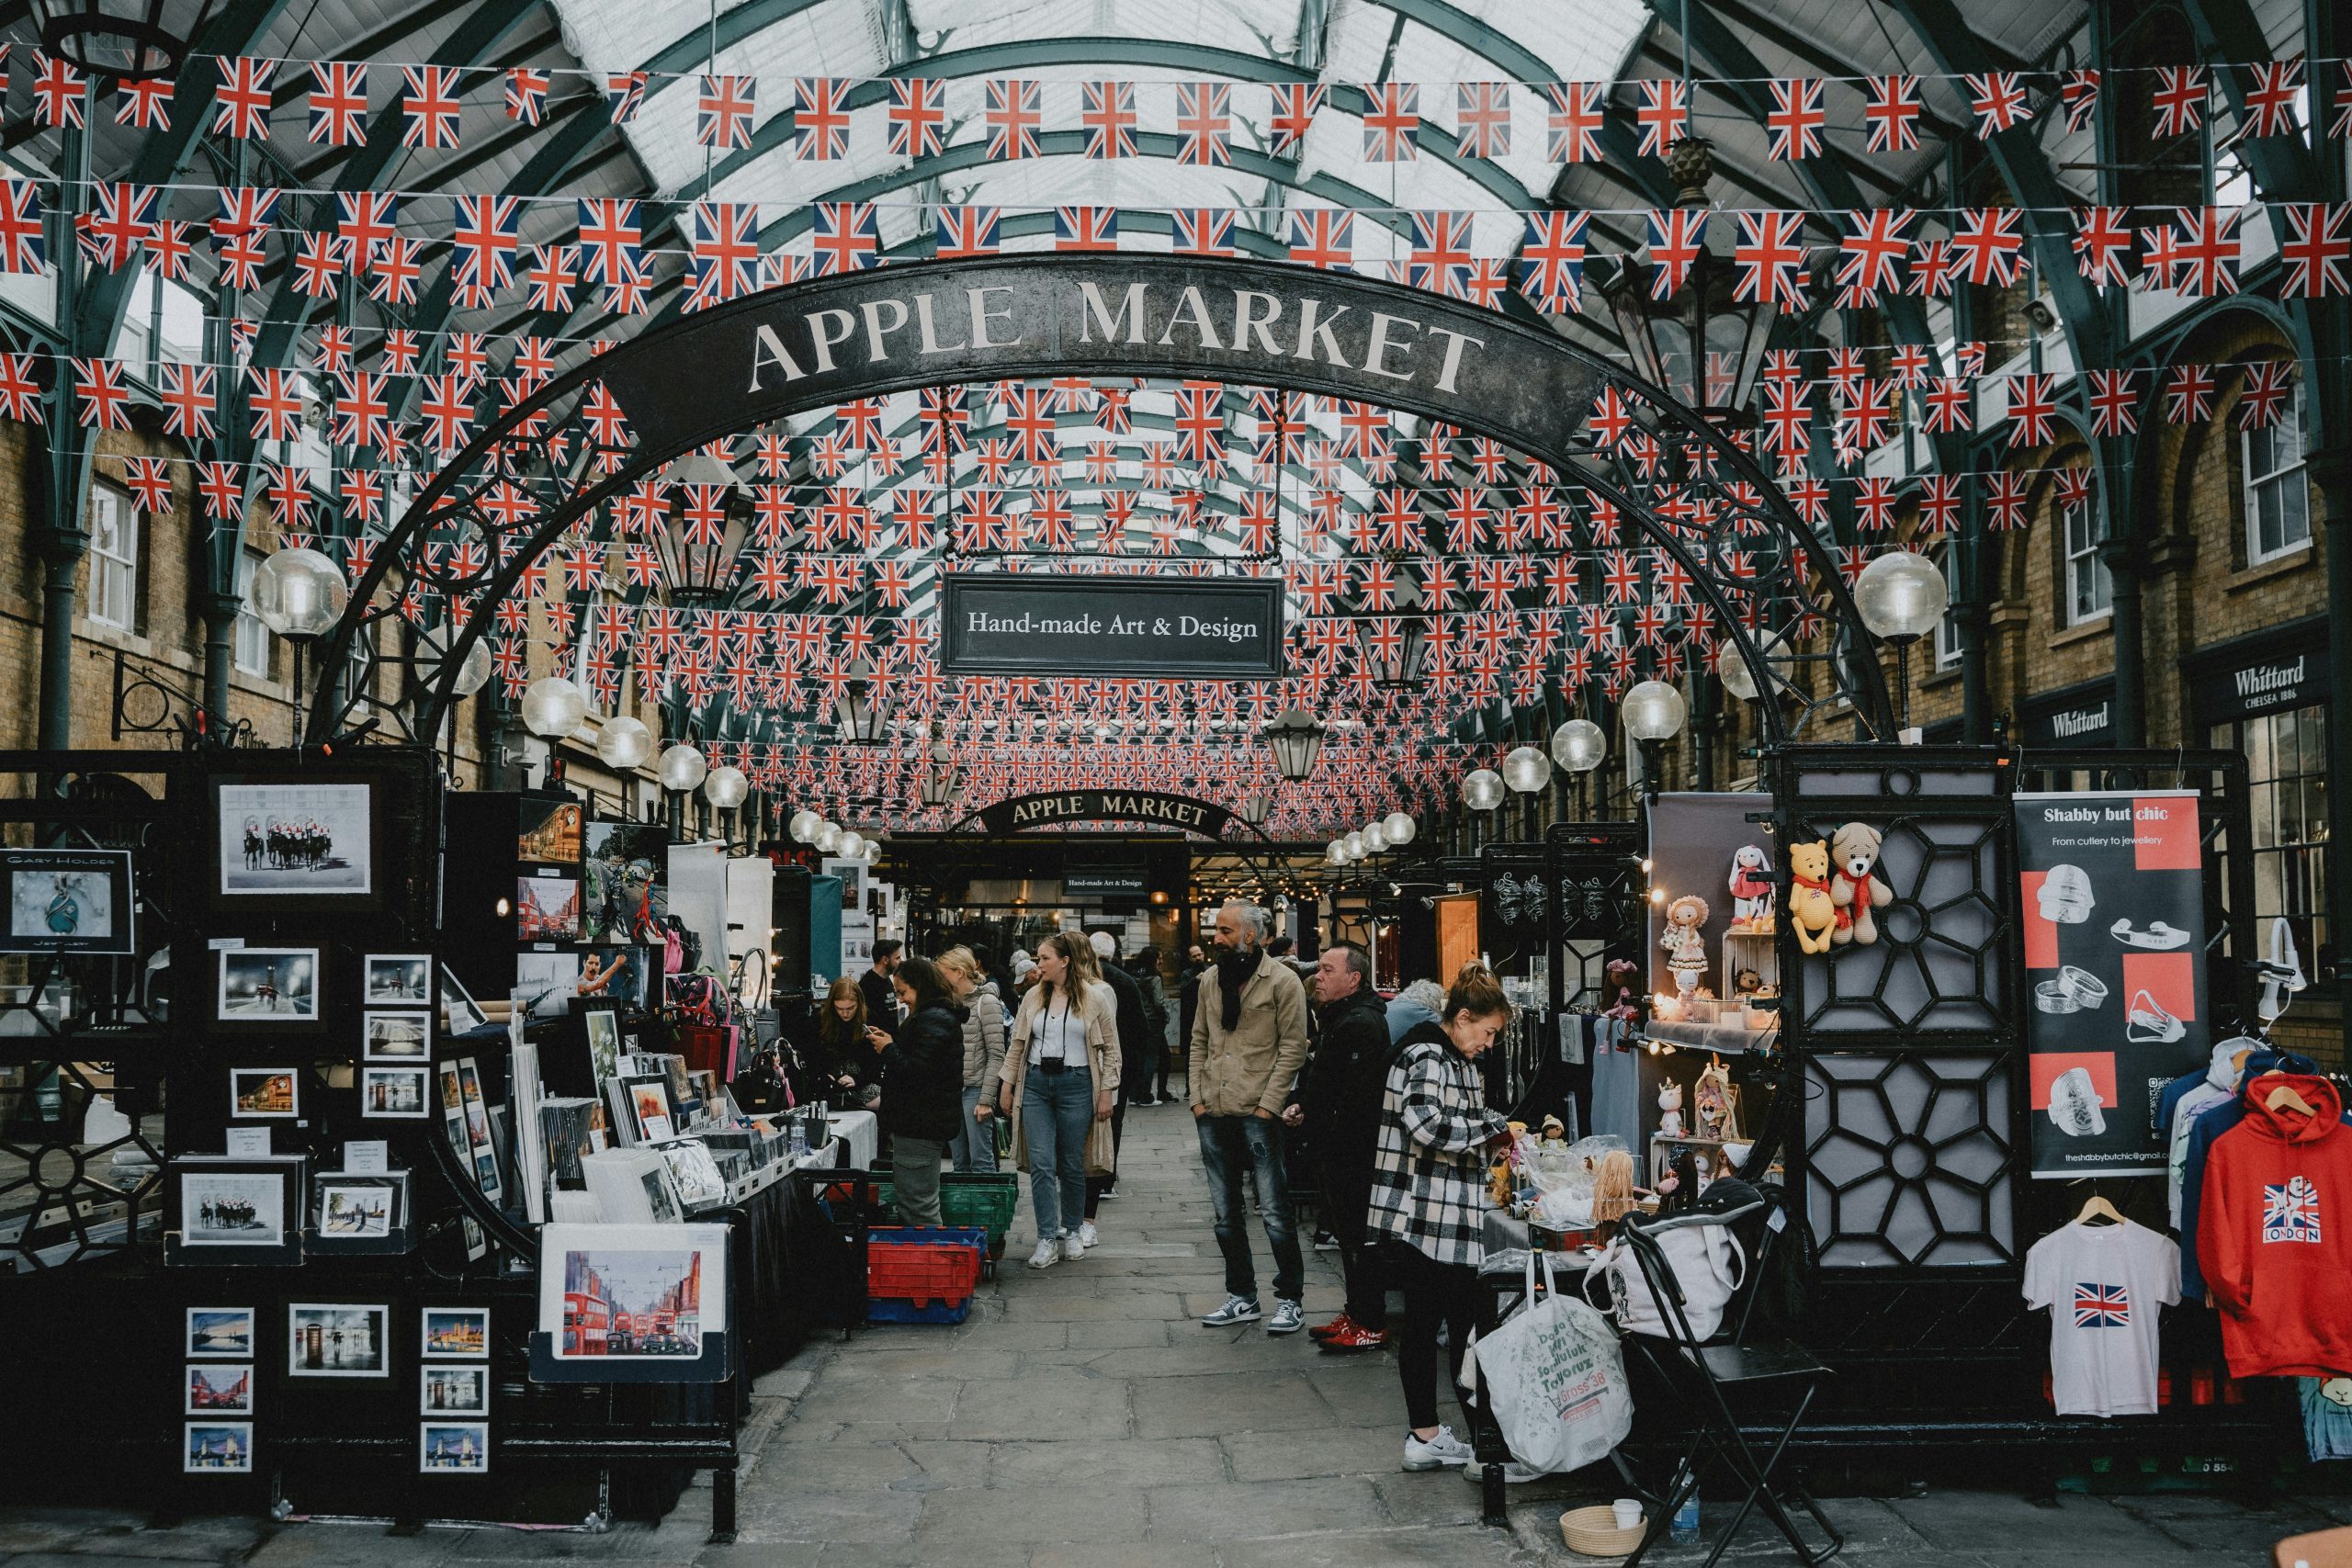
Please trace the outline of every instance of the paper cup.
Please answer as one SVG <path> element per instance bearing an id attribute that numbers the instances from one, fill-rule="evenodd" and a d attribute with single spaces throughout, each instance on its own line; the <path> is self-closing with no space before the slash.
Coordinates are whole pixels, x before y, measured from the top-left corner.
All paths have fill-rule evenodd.
<path id="1" fill-rule="evenodd" d="M 1643 1506 L 1637 1499 L 1621 1498 L 1612 1502 L 1611 1508 L 1615 1523 L 1620 1529 L 1634 1529 L 1643 1522 Z"/>

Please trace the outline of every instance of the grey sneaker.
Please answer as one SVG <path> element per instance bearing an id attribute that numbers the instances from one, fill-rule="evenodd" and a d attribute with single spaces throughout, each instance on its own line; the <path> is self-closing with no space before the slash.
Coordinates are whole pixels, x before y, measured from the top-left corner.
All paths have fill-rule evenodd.
<path id="1" fill-rule="evenodd" d="M 1303 1303 L 1296 1301 L 1278 1298 L 1275 1313 L 1266 1325 L 1266 1333 L 1271 1336 L 1283 1336 L 1298 1332 L 1305 1326 Z"/>
<path id="2" fill-rule="evenodd" d="M 1204 1325 L 1213 1327 L 1236 1325 L 1260 1320 L 1262 1314 L 1256 1298 L 1231 1295 L 1220 1308 L 1203 1315 L 1201 1321 Z"/>

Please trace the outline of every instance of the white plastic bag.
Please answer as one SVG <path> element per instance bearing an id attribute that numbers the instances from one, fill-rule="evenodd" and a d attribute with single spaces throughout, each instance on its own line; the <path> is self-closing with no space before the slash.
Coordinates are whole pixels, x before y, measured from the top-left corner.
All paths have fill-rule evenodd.
<path id="1" fill-rule="evenodd" d="M 1527 1304 L 1471 1348 L 1468 1358 L 1483 1374 L 1489 1408 L 1516 1461 L 1539 1473 L 1561 1473 L 1600 1461 L 1630 1433 L 1633 1411 L 1617 1333 L 1591 1304 L 1554 1289 L 1550 1257 L 1531 1252 L 1526 1267 Z M 1547 1293 L 1539 1301 L 1535 1293 L 1536 1258 L 1542 1256 Z"/>

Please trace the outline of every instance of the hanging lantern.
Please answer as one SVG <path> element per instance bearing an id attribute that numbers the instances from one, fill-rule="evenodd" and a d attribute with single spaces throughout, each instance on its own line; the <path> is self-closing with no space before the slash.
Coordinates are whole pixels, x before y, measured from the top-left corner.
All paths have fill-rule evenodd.
<path id="1" fill-rule="evenodd" d="M 1273 798 L 1270 793 L 1259 791 L 1244 797 L 1240 804 L 1239 812 L 1244 821 L 1253 828 L 1262 828 L 1270 818 L 1273 807 Z"/>
<path id="2" fill-rule="evenodd" d="M 42 48 L 86 74 L 113 76 L 130 83 L 174 75 L 188 56 L 191 45 L 210 18 L 215 0 L 34 0 L 31 8 Z"/>
<path id="3" fill-rule="evenodd" d="M 870 660 L 861 657 L 851 662 L 840 685 L 835 707 L 841 739 L 847 744 L 871 745 L 882 743 L 887 738 L 889 705 L 886 684 Z"/>
<path id="4" fill-rule="evenodd" d="M 710 609 L 724 604 L 731 593 L 738 559 L 744 544 L 747 526 L 735 503 L 737 479 L 731 468 L 708 454 L 698 452 L 671 465 L 662 477 L 672 488 L 673 510 L 656 531 L 655 546 L 669 602 L 684 609 Z"/>
<path id="5" fill-rule="evenodd" d="M 1315 769 L 1327 731 L 1326 727 L 1298 707 L 1284 710 L 1261 729 L 1282 780 L 1296 783 L 1306 779 Z"/>
<path id="6" fill-rule="evenodd" d="M 937 761 L 925 770 L 920 780 L 921 798 L 924 806 L 930 807 L 944 807 L 955 799 L 959 782 L 957 770 L 950 762 Z"/>

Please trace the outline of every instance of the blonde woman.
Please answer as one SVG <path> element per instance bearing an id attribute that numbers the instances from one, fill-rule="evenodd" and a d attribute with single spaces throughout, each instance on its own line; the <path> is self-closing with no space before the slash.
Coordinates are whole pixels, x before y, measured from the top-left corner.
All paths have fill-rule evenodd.
<path id="1" fill-rule="evenodd" d="M 1057 933 L 1039 942 L 1035 964 L 1037 981 L 1022 998 L 1000 1073 L 1000 1109 L 1013 1120 L 1015 1161 L 1028 1166 L 1039 1242 L 1028 1266 L 1039 1269 L 1082 1257 L 1085 1246 L 1080 1235 L 1088 1174 L 1111 1166 L 1110 1124 L 1121 1077 L 1114 1002 L 1106 985 L 1087 979 L 1094 957 L 1085 939 Z"/>
<path id="2" fill-rule="evenodd" d="M 967 1010 L 963 1028 L 963 1123 L 950 1149 L 953 1168 L 959 1172 L 994 1172 L 996 1166 L 993 1118 L 995 1092 L 1007 1046 L 1006 1016 L 993 982 L 986 977 L 970 948 L 959 945 L 946 950 L 934 961 L 957 1004 Z"/>

